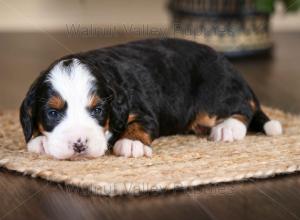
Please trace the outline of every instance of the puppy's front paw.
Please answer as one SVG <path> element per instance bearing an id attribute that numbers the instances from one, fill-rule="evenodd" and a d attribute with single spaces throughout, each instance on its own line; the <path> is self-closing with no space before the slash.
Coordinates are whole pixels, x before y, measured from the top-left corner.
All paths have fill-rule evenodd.
<path id="1" fill-rule="evenodd" d="M 212 128 L 210 136 L 210 140 L 217 141 L 231 142 L 235 140 L 242 140 L 246 135 L 247 129 L 245 125 L 240 121 L 236 119 L 232 118 L 230 118 Z"/>
<path id="2" fill-rule="evenodd" d="M 114 146 L 113 149 L 114 154 L 118 156 L 131 157 L 143 157 L 141 156 L 151 157 L 152 155 L 152 148 L 146 145 L 144 145 L 141 141 L 135 140 L 125 139 L 121 139 L 117 141 Z"/>
<path id="3" fill-rule="evenodd" d="M 31 152 L 42 154 L 46 153 L 45 152 L 44 145 L 45 141 L 45 137 L 43 136 L 40 136 L 36 137 L 32 139 L 28 142 L 27 147 L 28 151 Z"/>

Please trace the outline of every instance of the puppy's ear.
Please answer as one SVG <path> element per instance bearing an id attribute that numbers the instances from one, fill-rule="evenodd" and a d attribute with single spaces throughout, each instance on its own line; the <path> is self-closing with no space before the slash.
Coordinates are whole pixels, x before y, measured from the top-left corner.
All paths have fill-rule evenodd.
<path id="1" fill-rule="evenodd" d="M 21 105 L 20 110 L 20 120 L 25 138 L 26 144 L 30 140 L 33 134 L 37 129 L 36 128 L 35 118 L 36 110 L 36 94 L 39 81 L 39 79 L 37 79 L 31 86 L 29 90 L 26 95 L 26 96 Z"/>

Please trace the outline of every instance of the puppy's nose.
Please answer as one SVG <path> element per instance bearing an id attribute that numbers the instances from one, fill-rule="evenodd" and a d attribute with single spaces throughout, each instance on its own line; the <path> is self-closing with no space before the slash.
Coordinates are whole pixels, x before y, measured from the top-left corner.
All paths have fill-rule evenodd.
<path id="1" fill-rule="evenodd" d="M 87 147 L 86 142 L 87 144 L 87 140 L 82 141 L 81 139 L 78 139 L 77 142 L 74 143 L 73 146 L 74 151 L 79 153 L 85 151 Z"/>

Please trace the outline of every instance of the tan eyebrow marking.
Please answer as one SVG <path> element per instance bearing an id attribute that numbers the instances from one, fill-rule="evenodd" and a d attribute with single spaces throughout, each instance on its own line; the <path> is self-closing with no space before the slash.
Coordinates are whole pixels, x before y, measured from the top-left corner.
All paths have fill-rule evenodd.
<path id="1" fill-rule="evenodd" d="M 99 96 L 97 95 L 92 95 L 92 96 L 89 101 L 88 106 L 89 108 L 93 108 L 97 106 L 101 100 Z"/>
<path id="2" fill-rule="evenodd" d="M 48 104 L 51 108 L 58 109 L 62 109 L 64 107 L 65 103 L 65 101 L 59 96 L 53 96 L 48 100 Z"/>

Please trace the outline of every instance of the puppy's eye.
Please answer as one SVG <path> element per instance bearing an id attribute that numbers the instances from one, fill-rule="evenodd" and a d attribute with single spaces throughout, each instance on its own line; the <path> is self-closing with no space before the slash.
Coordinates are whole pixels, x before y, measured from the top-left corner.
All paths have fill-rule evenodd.
<path id="1" fill-rule="evenodd" d="M 95 107 L 91 112 L 91 113 L 93 116 L 97 116 L 101 114 L 102 112 L 102 108 L 100 107 Z"/>
<path id="2" fill-rule="evenodd" d="M 52 110 L 48 110 L 47 114 L 49 118 L 53 119 L 57 119 L 59 116 L 59 112 L 57 110 L 51 109 Z"/>

